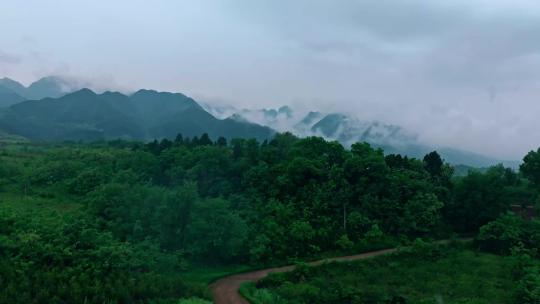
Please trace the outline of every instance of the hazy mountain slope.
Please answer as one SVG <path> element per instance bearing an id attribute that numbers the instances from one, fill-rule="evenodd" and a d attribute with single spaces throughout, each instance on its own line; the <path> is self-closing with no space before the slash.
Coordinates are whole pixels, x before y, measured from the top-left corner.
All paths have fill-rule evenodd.
<path id="1" fill-rule="evenodd" d="M 0 87 L 2 87 L 9 90 L 23 98 L 23 100 L 37 100 L 49 97 L 52 98 L 57 98 L 74 91 L 78 89 L 76 85 L 69 81 L 60 77 L 52 76 L 48 76 L 40 79 L 34 82 L 27 87 L 16 81 L 9 78 L 4 78 L 0 79 Z"/>
<path id="2" fill-rule="evenodd" d="M 317 132 L 321 133 L 325 137 L 339 137 L 339 131 L 343 129 L 341 126 L 343 122 L 346 118 L 346 116 L 342 114 L 329 114 L 324 117 L 312 126 L 311 129 L 312 132 Z"/>
<path id="3" fill-rule="evenodd" d="M 135 119 L 141 119 L 140 114 L 141 114 L 138 109 L 131 101 L 129 96 L 123 94 L 118 92 L 112 92 L 108 91 L 99 95 L 100 99 L 107 100 L 112 107 L 126 115 Z"/>
<path id="4" fill-rule="evenodd" d="M 176 118 L 188 109 L 196 109 L 199 111 L 204 111 L 194 100 L 182 94 L 178 93 L 159 92 L 151 90 L 140 90 L 129 97 L 130 101 L 137 110 L 141 116 L 140 117 L 145 123 L 147 128 L 151 129 L 158 126 L 166 121 Z"/>
<path id="5" fill-rule="evenodd" d="M 167 137 L 172 139 L 179 133 L 188 136 L 199 136 L 205 132 L 214 138 L 221 136 L 228 138 L 240 137 L 245 138 L 256 138 L 261 140 L 270 138 L 275 132 L 269 128 L 246 122 L 239 122 L 231 119 L 219 120 L 202 109 L 193 99 L 181 94 L 166 93 L 147 90 L 142 90 L 130 96 L 114 92 L 106 92 L 99 95 L 87 89 L 83 89 L 56 99 L 52 98 L 47 98 L 40 100 L 26 101 L 12 106 L 0 113 L 0 129 L 32 139 L 47 141 L 78 140 L 95 140 L 121 138 L 148 140 Z"/>
<path id="6" fill-rule="evenodd" d="M 141 119 L 144 123 L 148 138 L 158 138 L 165 137 L 172 138 L 181 133 L 185 136 L 199 136 L 203 133 L 208 133 L 213 139 L 222 136 L 228 138 L 255 138 L 261 140 L 270 138 L 275 132 L 269 128 L 247 122 L 243 122 L 230 119 L 218 119 L 206 111 L 196 102 L 191 98 L 179 93 L 158 92 L 150 90 L 140 90 L 131 96 L 130 99 L 141 115 Z"/>
<path id="7" fill-rule="evenodd" d="M 502 164 L 507 167 L 510 167 L 515 169 L 519 168 L 521 161 L 513 160 L 502 160 L 491 157 L 473 152 L 467 151 L 444 147 L 437 149 L 444 158 L 450 163 L 466 165 L 475 167 L 479 168 L 483 168 L 498 164 Z"/>
<path id="8" fill-rule="evenodd" d="M 0 86 L 10 90 L 14 93 L 22 97 L 25 97 L 26 93 L 26 87 L 25 87 L 20 83 L 16 81 L 9 78 L 3 78 L 1 79 L 0 80 Z"/>
<path id="9" fill-rule="evenodd" d="M 62 96 L 72 91 L 73 89 L 70 83 L 62 78 L 53 76 L 48 76 L 50 77 L 45 77 L 33 83 L 27 88 L 25 96 L 29 99 L 40 99 L 48 97 L 57 98 Z"/>
<path id="10" fill-rule="evenodd" d="M 520 161 L 514 161 L 502 160 L 473 152 L 443 147 L 436 147 L 423 144 L 417 144 L 411 143 L 402 145 L 398 144 L 391 145 L 385 144 L 374 144 L 374 146 L 384 149 L 386 154 L 401 154 L 416 158 L 421 159 L 428 153 L 436 150 L 446 162 L 456 165 L 462 165 L 477 168 L 484 168 L 499 164 L 516 169 L 519 168 Z"/>
<path id="11" fill-rule="evenodd" d="M 297 123 L 293 127 L 295 131 L 300 133 L 301 134 L 308 132 L 310 132 L 314 125 L 320 121 L 324 116 L 323 114 L 317 111 L 310 111 L 304 118 Z"/>
<path id="12" fill-rule="evenodd" d="M 22 97 L 16 93 L 9 89 L 1 85 L 0 86 L 0 108 L 7 107 L 25 100 L 26 99 Z"/>
<path id="13" fill-rule="evenodd" d="M 228 105 L 217 105 L 212 103 L 206 102 L 199 102 L 200 106 L 206 111 L 211 114 L 215 117 L 219 119 L 224 119 L 230 117 L 230 116 L 238 114 L 239 111 L 236 107 Z"/>
<path id="14" fill-rule="evenodd" d="M 8 132 L 36 140 L 52 141 L 69 140 L 97 140 L 111 138 L 139 138 L 143 136 L 142 130 L 135 119 L 127 116 L 113 107 L 109 100 L 102 98 L 90 90 L 84 89 L 57 99 L 48 98 L 40 100 L 27 101 L 11 106 L 0 119 L 0 127 Z"/>

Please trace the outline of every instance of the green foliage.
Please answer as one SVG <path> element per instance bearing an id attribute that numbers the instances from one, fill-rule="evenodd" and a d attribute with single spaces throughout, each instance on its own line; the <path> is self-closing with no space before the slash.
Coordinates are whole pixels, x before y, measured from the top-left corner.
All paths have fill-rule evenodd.
<path id="1" fill-rule="evenodd" d="M 513 294 L 515 303 L 540 303 L 540 261 L 538 260 L 540 249 L 540 221 L 537 220 L 527 221 L 512 214 L 507 214 L 494 221 L 489 223 L 481 228 L 476 240 L 480 249 L 505 254 L 510 254 L 514 264 L 511 273 L 512 277 L 516 283 Z"/>
<path id="2" fill-rule="evenodd" d="M 540 148 L 536 151 L 531 151 L 524 157 L 523 162 L 520 167 L 520 170 L 525 177 L 527 177 L 538 189 L 540 186 Z"/>
<path id="3" fill-rule="evenodd" d="M 29 149 L 4 150 L 0 155 L 0 246 L 2 283 L 9 287 L 6 300 L 20 293 L 23 300 L 47 298 L 53 302 L 98 301 L 176 303 L 181 297 L 208 296 L 195 282 L 205 281 L 199 277 L 187 283 L 182 279 L 186 266 L 243 264 L 260 265 L 295 261 L 335 252 L 362 251 L 394 246 L 399 242 L 424 237 L 436 238 L 454 232 L 473 232 L 506 212 L 512 203 L 529 203 L 539 193 L 524 176 L 534 182 L 532 157 L 522 169 L 523 176 L 501 166 L 491 168 L 484 173 L 472 172 L 464 177 L 452 179 L 452 169 L 435 153 L 430 153 L 423 161 L 395 155 L 387 155 L 365 143 L 355 143 L 349 151 L 338 143 L 314 137 L 300 139 L 287 132 L 261 144 L 254 140 L 222 138 L 213 143 L 213 132 L 198 137 L 176 136 L 175 140 L 155 140 L 146 144 L 121 140 L 83 144 L 36 145 Z M 298 277 L 293 283 L 280 282 L 273 284 L 292 294 L 316 301 L 356 301 L 361 298 L 376 301 L 401 301 L 400 295 L 374 288 L 361 291 L 336 281 L 332 291 L 298 278 L 317 276 L 317 270 L 300 267 L 295 273 Z M 514 218 L 503 218 L 483 227 L 476 243 L 483 249 L 507 253 L 515 246 L 533 252 L 540 240 L 538 221 L 522 223 Z M 417 242 L 412 253 L 434 263 L 448 258 L 436 248 Z M 255 291 L 277 303 L 286 297 L 273 298 L 268 291 Z M 88 273 L 98 275 L 100 280 L 89 282 Z M 40 285 L 53 287 L 44 290 L 30 287 Z M 26 213 L 28 208 L 34 209 L 35 215 Z M 138 100 L 144 108 L 149 105 L 143 100 Z M 21 271 L 32 275 L 20 276 Z M 20 214 L 14 210 L 27 210 Z"/>
<path id="4" fill-rule="evenodd" d="M 97 189 L 101 185 L 107 182 L 107 174 L 95 168 L 85 170 L 78 174 L 76 178 L 69 184 L 70 192 L 74 194 L 81 195 L 85 195 Z"/>
<path id="5" fill-rule="evenodd" d="M 482 173 L 475 171 L 470 172 L 467 176 L 458 179 L 454 187 L 454 199 L 446 205 L 444 210 L 445 216 L 458 232 L 474 231 L 483 225 L 498 218 L 498 216 L 508 211 L 512 204 L 522 204 L 531 203 L 534 196 L 526 187 L 526 185 L 514 172 L 499 165 L 488 169 L 486 173 Z"/>
<path id="6" fill-rule="evenodd" d="M 482 227 L 476 239 L 476 242 L 480 249 L 502 254 L 508 254 L 516 248 L 520 248 L 534 252 L 540 252 L 540 221 L 536 220 L 527 221 L 513 214 L 509 213 Z"/>
<path id="7" fill-rule="evenodd" d="M 515 294 L 515 298 L 516 302 L 525 304 L 529 304 L 540 303 L 540 267 L 537 265 L 533 267 L 528 267 L 524 269 L 524 273 L 522 277 L 518 281 L 516 290 Z"/>
<path id="8" fill-rule="evenodd" d="M 423 159 L 425 167 L 428 173 L 433 177 L 438 177 L 442 175 L 443 171 L 443 161 L 440 156 L 436 151 L 435 151 L 428 153 Z"/>
<path id="9" fill-rule="evenodd" d="M 194 207 L 193 218 L 187 238 L 188 247 L 197 259 L 219 261 L 230 261 L 235 258 L 245 255 L 247 248 L 248 227 L 243 219 L 236 212 L 231 209 L 229 202 L 223 199 L 218 198 L 198 202 Z"/>
<path id="10" fill-rule="evenodd" d="M 0 281 L 2 288 L 0 295 L 0 303 L 38 303 L 59 302 L 82 303 L 86 301 L 94 303 L 117 302 L 143 302 L 147 299 L 179 297 L 200 292 L 193 289 L 176 274 L 161 272 L 165 263 L 167 269 L 178 271 L 182 269 L 183 259 L 163 254 L 155 246 L 140 244 L 136 245 L 116 240 L 110 233 L 102 231 L 90 220 L 77 212 L 65 215 L 54 212 L 38 211 L 21 211 L 2 208 L 0 220 L 1 229 L 0 246 Z"/>
<path id="11" fill-rule="evenodd" d="M 354 243 L 349 239 L 347 235 L 342 235 L 336 242 L 336 244 L 341 250 L 346 251 L 350 250 L 351 249 L 354 247 Z"/>
<path id="12" fill-rule="evenodd" d="M 15 177 L 21 175 L 21 168 L 15 164 L 7 161 L 6 160 L 2 160 L 1 162 L 0 160 L 0 186 L 13 182 Z"/>
<path id="13" fill-rule="evenodd" d="M 404 249 L 400 250 L 399 255 L 406 256 L 413 258 L 417 258 L 421 260 L 435 261 L 443 257 L 448 251 L 444 246 L 436 243 L 432 243 L 426 242 L 421 239 L 416 239 L 411 246 L 405 247 Z"/>
<path id="14" fill-rule="evenodd" d="M 186 240 L 188 233 L 188 228 L 191 222 L 194 205 L 198 197 L 195 184 L 191 183 L 183 186 L 165 197 L 165 202 L 158 211 L 153 213 L 154 216 L 158 216 L 161 222 L 160 235 L 161 243 L 164 248 L 173 250 L 176 249 L 185 248 L 186 244 Z M 147 211 L 146 215 L 141 215 L 148 217 L 153 214 Z M 154 204 L 159 203 L 154 201 Z"/>
<path id="15" fill-rule="evenodd" d="M 247 285 L 244 291 L 253 299 L 252 303 L 425 303 L 511 303 L 514 298 L 507 292 L 513 285 L 512 279 L 508 277 L 508 269 L 511 265 L 511 261 L 501 257 L 485 254 L 480 254 L 467 250 L 449 248 L 417 241 L 412 249 L 395 254 L 357 262 L 331 263 L 315 267 L 302 267 L 288 273 L 272 274 L 258 283 L 256 287 Z M 410 253 L 423 253 L 422 257 Z M 426 254 L 433 258 L 436 251 L 435 258 L 426 259 Z M 272 302 L 273 299 L 284 299 L 281 301 Z"/>

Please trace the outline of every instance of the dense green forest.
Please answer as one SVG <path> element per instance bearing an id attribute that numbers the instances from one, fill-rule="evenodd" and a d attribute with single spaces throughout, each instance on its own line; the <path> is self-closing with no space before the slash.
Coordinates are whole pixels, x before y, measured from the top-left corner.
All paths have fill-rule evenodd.
<path id="1" fill-rule="evenodd" d="M 459 235 L 477 237 L 471 248 L 434 249 L 428 246 L 412 245 L 420 253 L 444 252 L 429 265 L 455 264 L 451 252 L 458 250 L 457 257 L 472 256 L 480 264 L 490 260 L 501 267 L 489 270 L 513 277 L 511 281 L 501 281 L 499 288 L 512 289 L 511 303 L 538 303 L 540 299 L 540 274 L 537 261 L 540 241 L 540 223 L 536 220 L 525 220 L 510 212 L 512 205 L 537 207 L 540 184 L 540 150 L 527 154 L 519 172 L 498 166 L 456 177 L 453 167 L 443 161 L 436 151 L 419 160 L 392 154 L 388 155 L 366 143 L 357 143 L 347 150 L 341 144 L 316 137 L 299 138 L 285 132 L 268 141 L 212 139 L 207 135 L 146 143 L 123 141 L 51 144 L 4 143 L 0 154 L 0 303 L 177 303 L 182 298 L 210 298 L 206 284 L 220 275 L 247 267 L 254 268 L 300 261 L 337 253 L 342 254 L 403 245 L 418 239 L 445 239 Z M 272 293 L 284 298 L 300 282 L 308 293 L 320 284 L 320 276 L 339 276 L 348 266 L 325 266 L 320 269 L 300 268 L 295 272 L 261 282 L 261 288 L 270 288 Z M 296 303 L 365 303 L 352 297 L 324 298 L 321 291 L 316 302 L 298 292 L 304 300 Z M 357 266 L 359 268 L 372 267 L 382 274 L 388 272 L 386 258 Z M 412 269 L 417 261 L 406 251 L 397 254 L 398 262 Z M 388 296 L 400 296 L 382 288 L 375 293 L 377 301 L 393 301 Z M 467 272 L 467 279 L 482 278 L 482 273 Z M 339 283 L 356 295 L 356 288 Z M 485 253 L 475 257 L 476 249 Z M 471 267 L 470 262 L 458 266 Z M 299 277 L 297 271 L 307 271 Z"/>

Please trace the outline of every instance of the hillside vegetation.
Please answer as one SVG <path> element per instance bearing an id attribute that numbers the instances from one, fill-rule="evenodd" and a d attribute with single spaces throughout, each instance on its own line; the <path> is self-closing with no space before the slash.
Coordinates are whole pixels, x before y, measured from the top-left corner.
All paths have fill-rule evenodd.
<path id="1" fill-rule="evenodd" d="M 341 254 L 403 244 L 418 238 L 445 238 L 455 233 L 472 234 L 480 233 L 482 248 L 500 254 L 514 252 L 514 247 L 532 251 L 539 227 L 509 220 L 505 217 L 512 204 L 534 204 L 538 195 L 540 152 L 530 152 L 519 173 L 499 166 L 453 179 L 453 169 L 433 151 L 422 160 L 386 154 L 365 143 L 356 143 L 348 150 L 338 143 L 315 137 L 300 139 L 288 134 L 278 134 L 271 141 L 211 139 L 207 133 L 198 137 L 177 136 L 175 141 L 164 140 L 147 143 L 115 141 L 80 144 L 71 143 L 39 145 L 22 142 L 6 144 L 0 155 L 0 303 L 121 303 L 132 302 L 176 303 L 180 298 L 196 297 L 209 298 L 205 285 L 217 276 L 240 270 L 238 264 L 254 268 L 334 254 Z M 521 276 L 525 285 L 536 270 Z"/>
<path id="2" fill-rule="evenodd" d="M 430 245 L 419 241 L 410 248 L 405 248 L 394 254 L 358 262 L 330 263 L 317 267 L 312 267 L 301 265 L 291 272 L 282 274 L 272 274 L 255 285 L 245 286 L 243 291 L 256 302 L 267 304 L 272 303 L 426 303 L 513 303 L 511 290 L 515 288 L 510 274 L 513 264 L 511 260 L 497 255 L 476 252 L 462 247 L 452 248 L 445 246 Z"/>

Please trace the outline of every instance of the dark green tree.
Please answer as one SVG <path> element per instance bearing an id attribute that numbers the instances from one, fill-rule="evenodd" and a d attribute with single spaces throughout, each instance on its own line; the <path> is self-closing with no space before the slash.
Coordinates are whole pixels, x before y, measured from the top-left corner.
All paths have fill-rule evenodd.
<path id="1" fill-rule="evenodd" d="M 227 145 L 227 140 L 223 137 L 219 137 L 217 141 L 216 140 L 216 145 L 223 147 L 226 147 Z"/>
<path id="2" fill-rule="evenodd" d="M 198 199 L 197 189 L 195 183 L 188 183 L 178 189 L 171 194 L 167 196 L 165 205 L 160 218 L 161 225 L 160 236 L 162 247 L 169 250 L 174 250 L 184 248 L 186 247 L 186 238 L 189 231 L 189 227 L 192 219 L 193 207 Z"/>
<path id="3" fill-rule="evenodd" d="M 205 146 L 212 145 L 214 144 L 207 133 L 204 133 L 199 140 L 199 145 Z"/>
<path id="4" fill-rule="evenodd" d="M 538 188 L 540 188 L 540 148 L 535 151 L 531 151 L 524 157 L 523 162 L 520 166 L 520 170 L 523 175 L 527 178 Z"/>
<path id="5" fill-rule="evenodd" d="M 439 154 L 435 151 L 426 154 L 423 160 L 425 167 L 428 173 L 433 177 L 438 177 L 442 175 L 443 167 L 443 161 Z"/>
<path id="6" fill-rule="evenodd" d="M 174 141 L 175 143 L 175 144 L 179 145 L 183 145 L 184 143 L 184 139 L 181 133 L 178 133 Z"/>

